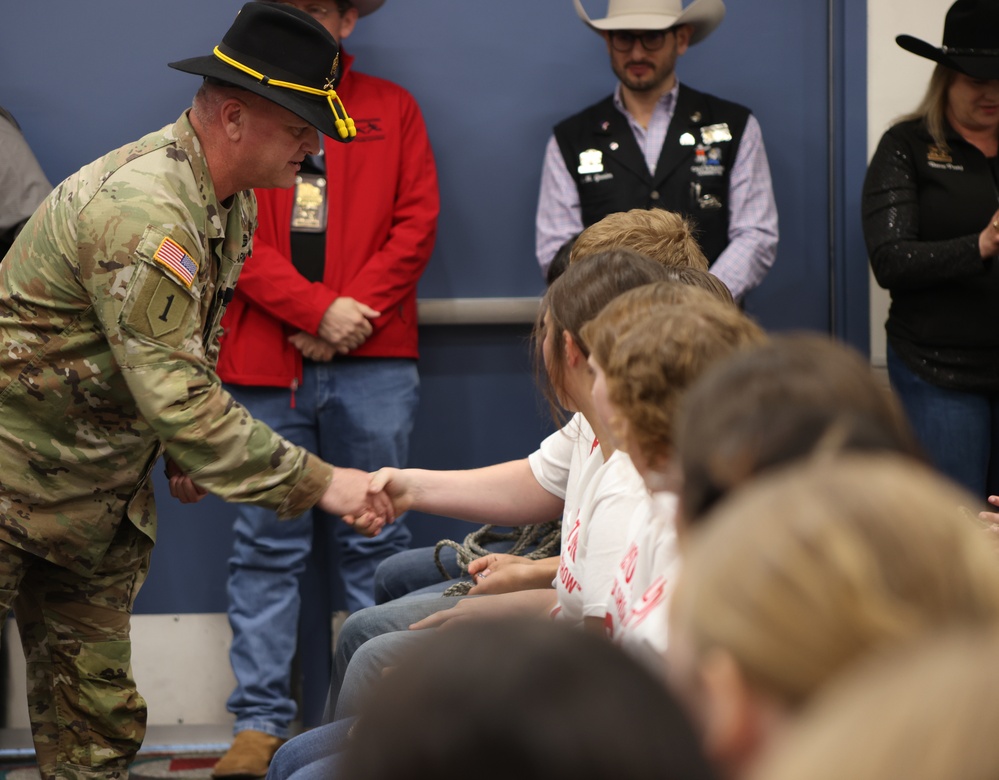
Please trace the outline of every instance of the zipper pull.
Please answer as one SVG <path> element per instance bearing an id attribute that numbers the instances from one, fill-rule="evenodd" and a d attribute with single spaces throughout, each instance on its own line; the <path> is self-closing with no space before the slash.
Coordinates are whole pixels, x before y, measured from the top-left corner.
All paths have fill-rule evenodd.
<path id="1" fill-rule="evenodd" d="M 299 386 L 299 381 L 297 378 L 293 378 L 291 382 L 290 389 L 291 393 L 290 400 L 290 408 L 295 410 L 296 406 L 295 394 Z"/>

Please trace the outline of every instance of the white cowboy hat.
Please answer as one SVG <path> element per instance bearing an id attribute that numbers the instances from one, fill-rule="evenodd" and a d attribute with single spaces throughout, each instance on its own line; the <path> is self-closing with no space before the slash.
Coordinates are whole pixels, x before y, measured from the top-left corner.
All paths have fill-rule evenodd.
<path id="1" fill-rule="evenodd" d="M 661 30 L 686 23 L 693 27 L 690 43 L 695 44 L 707 37 L 721 22 L 725 14 L 725 7 L 722 0 L 696 0 L 685 9 L 682 8 L 682 0 L 609 0 L 607 18 L 592 20 L 587 14 L 579 0 L 573 0 L 577 13 L 586 24 L 596 31 L 621 30 Z"/>

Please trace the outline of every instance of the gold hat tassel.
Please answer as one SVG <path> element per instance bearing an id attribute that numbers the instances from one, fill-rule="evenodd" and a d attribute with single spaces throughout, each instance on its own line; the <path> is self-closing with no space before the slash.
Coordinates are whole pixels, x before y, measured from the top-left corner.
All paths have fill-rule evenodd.
<path id="1" fill-rule="evenodd" d="M 335 125 L 340 138 L 356 137 L 356 129 L 353 119 L 349 116 L 345 107 L 332 85 L 332 76 L 322 90 L 307 86 L 279 80 L 272 79 L 222 53 L 217 45 L 213 53 L 218 59 L 265 84 L 293 90 L 326 98 L 328 103 L 335 118 Z M 334 74 L 336 69 L 336 63 L 334 63 Z"/>

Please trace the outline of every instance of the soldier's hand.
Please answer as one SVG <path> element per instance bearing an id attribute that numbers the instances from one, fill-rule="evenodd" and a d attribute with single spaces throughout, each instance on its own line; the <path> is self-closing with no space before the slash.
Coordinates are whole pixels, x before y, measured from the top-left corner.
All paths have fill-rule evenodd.
<path id="1" fill-rule="evenodd" d="M 185 504 L 198 502 L 207 495 L 208 491 L 195 484 L 192 479 L 184 474 L 176 463 L 171 458 L 165 458 L 165 468 L 169 483 L 169 489 L 172 496 Z"/>
<path id="2" fill-rule="evenodd" d="M 373 510 L 366 510 L 362 515 L 356 516 L 345 515 L 341 518 L 356 531 L 360 534 L 366 537 L 373 537 L 379 534 L 386 524 L 385 520 Z"/>
<path id="3" fill-rule="evenodd" d="M 395 517 L 391 501 L 383 494 L 369 492 L 370 475 L 366 472 L 351 468 L 335 467 L 332 480 L 318 504 L 319 508 L 329 513 L 341 516 L 348 522 L 369 535 L 375 535 L 385 523 L 392 522 Z"/>

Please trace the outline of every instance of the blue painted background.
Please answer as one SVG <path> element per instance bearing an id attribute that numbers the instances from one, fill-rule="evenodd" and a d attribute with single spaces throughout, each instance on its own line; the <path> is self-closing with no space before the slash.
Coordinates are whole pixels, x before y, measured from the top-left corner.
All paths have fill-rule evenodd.
<path id="1" fill-rule="evenodd" d="M 361 21 L 345 48 L 357 56 L 357 68 L 401 82 L 415 95 L 424 110 L 440 173 L 442 194 L 441 230 L 437 248 L 420 288 L 421 297 L 531 296 L 543 291 L 532 248 L 541 156 L 553 123 L 608 94 L 614 83 L 603 42 L 577 19 L 570 0 L 420 0 L 390 0 L 381 11 Z M 729 0 L 726 22 L 706 41 L 680 59 L 678 76 L 693 86 L 751 106 L 763 127 L 780 215 L 781 242 L 776 266 L 760 289 L 750 295 L 746 306 L 767 328 L 830 330 L 866 351 L 868 338 L 866 258 L 859 232 L 859 193 L 866 159 L 865 0 Z M 240 3 L 218 0 L 174 0 L 168 4 L 114 0 L 50 0 L 44 3 L 9 3 L 0 20 L 0 102 L 16 115 L 48 176 L 55 182 L 108 150 L 173 121 L 189 103 L 198 79 L 166 68 L 165 62 L 209 53 L 230 23 Z M 423 401 L 413 440 L 412 465 L 434 468 L 465 468 L 527 455 L 549 428 L 529 375 L 525 327 L 432 327 L 422 330 Z M 162 528 L 151 575 L 137 606 L 144 612 L 222 612 L 232 509 L 213 498 L 187 509 L 171 502 L 157 476 Z M 442 537 L 461 538 L 470 525 L 417 516 L 412 521 L 419 542 L 431 543 Z M 315 715 L 327 658 L 321 654 L 305 663 L 315 676 L 305 692 L 307 718 Z M 310 605 L 309 632 L 338 601 L 335 593 Z M 584 0 L 592 16 L 603 16 L 603 0 Z M 827 67 L 832 38 L 833 68 Z"/>

